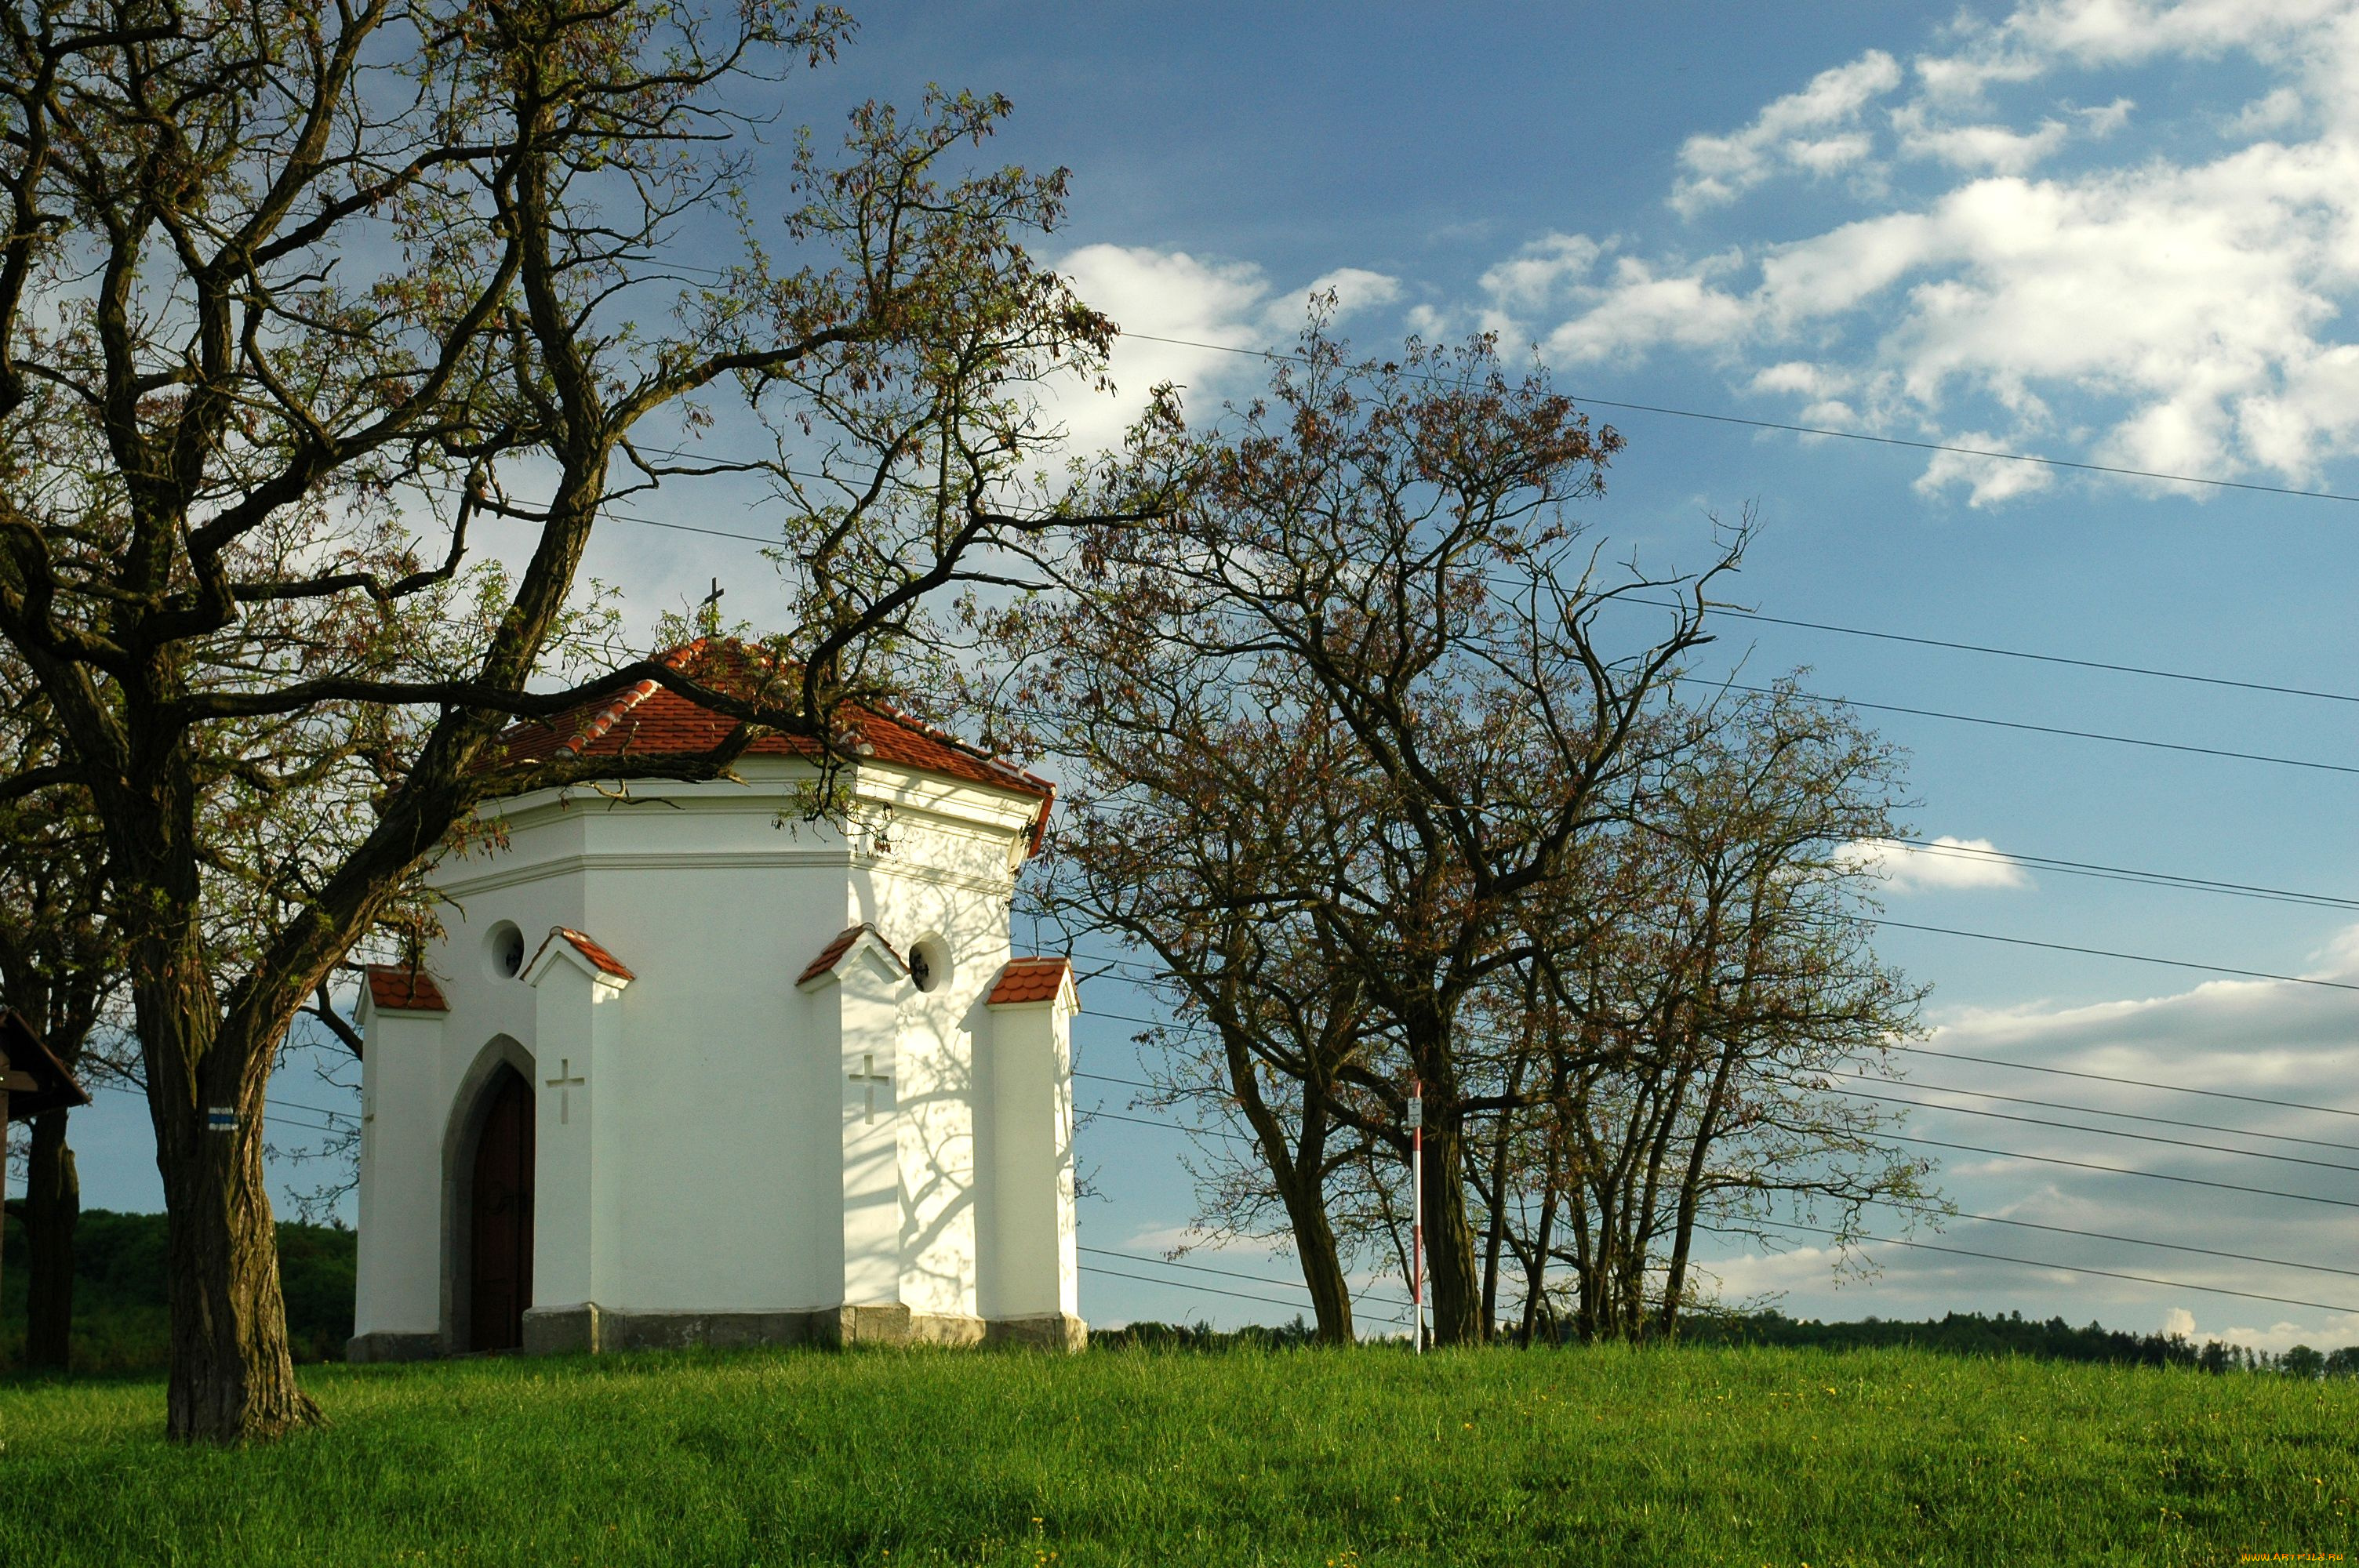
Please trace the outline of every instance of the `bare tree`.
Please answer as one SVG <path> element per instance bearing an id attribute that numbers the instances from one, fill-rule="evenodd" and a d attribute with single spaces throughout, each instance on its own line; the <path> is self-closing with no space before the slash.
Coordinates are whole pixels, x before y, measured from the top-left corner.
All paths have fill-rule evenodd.
<path id="1" fill-rule="evenodd" d="M 1242 1119 L 1254 1142 L 1249 1161 L 1212 1151 L 1196 1165 L 1209 1232 L 1288 1238 L 1310 1293 L 1321 1342 L 1348 1344 L 1354 1337 L 1345 1256 L 1329 1222 L 1326 1187 L 1336 1168 L 1354 1156 L 1381 1111 L 1364 1088 L 1380 1074 L 1380 1024 L 1321 916 L 1318 891 L 1332 883 L 1335 846 L 1366 820 L 1353 774 L 1356 758 L 1317 698 L 1289 688 L 1279 665 L 1234 688 L 1158 640 L 1135 641 L 1136 622 L 1082 620 L 1092 632 L 1122 643 L 1073 643 L 1050 688 L 1062 716 L 1057 741 L 1074 766 L 1077 784 L 1045 879 L 1029 892 L 1042 914 L 1070 930 L 1111 934 L 1152 960 L 1174 1022 L 1149 1032 L 1161 1104 L 1187 1103 Z"/>
<path id="2" fill-rule="evenodd" d="M 1467 1197 L 1469 1119 L 1497 1108 L 1467 1080 L 1468 1001 L 1530 956 L 1517 908 L 1575 871 L 1583 839 L 1613 819 L 1616 783 L 1644 762 L 1644 724 L 1684 653 L 1702 640 L 1703 586 L 1738 560 L 1745 532 L 1737 529 L 1702 578 L 1654 578 L 1632 569 L 1603 581 L 1564 507 L 1597 492 L 1620 437 L 1590 422 L 1537 371 L 1511 381 L 1488 339 L 1445 350 L 1412 342 L 1397 362 L 1353 362 L 1315 319 L 1295 356 L 1277 362 L 1269 395 L 1188 446 L 1165 430 L 1144 431 L 1147 471 L 1160 476 L 1181 445 L 1182 500 L 1168 521 L 1106 539 L 1079 573 L 1084 624 L 1062 642 L 1117 660 L 1147 644 L 1181 652 L 1201 686 L 1297 686 L 1331 721 L 1371 809 L 1321 866 L 1323 886 L 1287 888 L 1287 897 L 1313 904 L 1363 1006 L 1380 1017 L 1401 1047 L 1403 1073 L 1361 1083 L 1381 1109 L 1367 1130 L 1407 1159 L 1402 1108 L 1411 1076 L 1426 1095 L 1426 1210 L 1438 1341 L 1463 1344 L 1486 1335 Z M 1620 654 L 1596 622 L 1609 604 L 1667 591 L 1678 595 L 1658 635 Z"/>
<path id="3" fill-rule="evenodd" d="M 937 96 L 914 121 L 873 105 L 856 114 L 841 157 L 796 154 L 799 206 L 766 237 L 739 194 L 752 144 L 732 93 L 772 90 L 781 67 L 830 58 L 850 28 L 840 11 L 761 5 L 718 12 L 630 0 L 317 4 L 310 0 L 35 0 L 0 19 L 0 630 L 35 676 L 101 821 L 168 1210 L 172 1344 L 167 1431 L 177 1439 L 261 1438 L 317 1418 L 288 1361 L 259 1140 L 265 1083 L 289 1023 L 343 956 L 386 923 L 423 860 L 467 831 L 478 804 L 527 788 L 639 773 L 718 777 L 758 734 L 802 735 L 832 763 L 851 754 L 834 715 L 846 697 L 878 694 L 934 634 L 924 607 L 941 589 L 1010 576 L 1003 551 L 1082 519 L 1021 489 L 1050 430 L 1029 416 L 1028 390 L 1046 375 L 1099 365 L 1112 329 L 1031 262 L 1020 240 L 1060 218 L 1064 178 L 1008 169 L 944 179 L 938 168 L 1006 113 L 1000 100 Z M 626 660 L 586 677 L 551 659 L 585 608 L 578 572 L 592 526 L 618 496 L 726 471 L 768 473 L 788 499 L 779 555 L 799 591 L 796 619 L 753 660 L 705 654 Z M 268 803 L 333 784 L 358 806 L 349 837 L 304 865 L 297 900 L 255 897 L 239 963 L 208 928 L 223 796 Z M 736 721 L 709 756 L 662 762 L 507 759 L 501 730 L 648 679 Z M 758 466 L 673 454 L 708 418 L 707 395 L 737 395 L 786 436 Z M 513 573 L 473 562 L 471 531 L 497 519 L 525 524 L 532 544 Z M 673 263 L 689 242 L 730 265 L 683 279 Z M 277 737 L 283 769 L 249 754 L 256 726 Z"/>
<path id="4" fill-rule="evenodd" d="M 1914 1034 L 1924 992 L 1876 960 L 1872 946 L 1873 887 L 1855 846 L 1892 835 L 1897 762 L 1893 752 L 1841 711 L 1799 697 L 1783 682 L 1772 696 L 1728 698 L 1679 716 L 1689 735 L 1636 780 L 1631 832 L 1618 838 L 1620 897 L 1564 961 L 1546 964 L 1550 1005 L 1540 1013 L 1554 1065 L 1550 1091 L 1536 1110 L 1541 1162 L 1536 1229 L 1520 1246 L 1533 1293 L 1550 1257 L 1573 1270 L 1574 1328 L 1582 1339 L 1670 1337 L 1694 1296 L 1692 1251 L 1698 1227 L 1774 1238 L 1782 1220 L 1830 1221 L 1846 1246 L 1864 1208 L 1886 1201 L 1921 1206 L 1928 1162 L 1897 1154 L 1878 1136 L 1891 1118 L 1844 1092 L 1843 1075 L 1892 1073 L 1890 1051 Z"/>

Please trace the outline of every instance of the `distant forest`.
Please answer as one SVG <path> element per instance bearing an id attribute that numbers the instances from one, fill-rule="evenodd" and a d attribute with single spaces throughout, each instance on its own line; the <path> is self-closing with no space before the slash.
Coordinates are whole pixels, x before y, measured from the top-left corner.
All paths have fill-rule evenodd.
<path id="1" fill-rule="evenodd" d="M 75 1372 L 109 1374 L 161 1371 L 168 1358 L 165 1215 L 92 1210 L 82 1211 L 74 1233 L 76 1285 L 71 1359 Z M 283 1221 L 276 1229 L 291 1349 L 297 1361 L 341 1360 L 353 1324 L 356 1233 L 350 1231 Z M 0 1234 L 0 1368 L 14 1369 L 21 1366 L 29 1275 L 22 1227 L 12 1222 Z"/>
<path id="2" fill-rule="evenodd" d="M 2359 1346 L 2326 1353 L 2299 1345 L 2278 1356 L 2212 1341 L 2199 1346 L 2186 1337 L 2107 1329 L 2096 1323 L 2075 1328 L 2061 1318 L 2027 1319 L 2018 1312 L 1998 1316 L 1962 1312 L 1919 1322 L 1867 1318 L 1854 1323 L 1796 1319 L 1770 1311 L 1738 1314 L 1699 1314 L 1681 1323 L 1680 1346 L 1756 1346 L 1843 1350 L 1899 1346 L 1968 1357 L 2019 1357 L 2079 1362 L 2197 1368 L 2214 1372 L 2264 1371 L 2311 1377 L 2359 1375 Z M 1093 1346 L 1215 1350 L 1242 1347 L 1288 1347 L 1310 1343 L 1314 1330 L 1299 1317 L 1288 1325 L 1232 1330 L 1145 1321 L 1092 1334 Z"/>
<path id="3" fill-rule="evenodd" d="M 1958 1313 L 1922 1322 L 1868 1318 L 1851 1323 L 1797 1319 L 1773 1311 L 1741 1314 L 1698 1314 L 1681 1323 L 1680 1345 L 1811 1347 L 1838 1350 L 1900 1346 L 1972 1357 L 2018 1356 L 2056 1360 L 2325 1376 L 2359 1376 L 2359 1346 L 2324 1352 L 2299 1346 L 2279 1356 L 2181 1337 L 2069 1325 L 2064 1319 Z M 113 1374 L 159 1371 L 167 1360 L 164 1215 L 84 1211 L 76 1230 L 77 1290 L 72 1360 L 76 1372 Z M 349 1231 L 283 1221 L 277 1231 L 289 1334 L 298 1361 L 340 1360 L 353 1327 L 356 1235 Z M 1208 1350 L 1295 1347 L 1311 1343 L 1313 1328 L 1299 1318 L 1286 1325 L 1225 1330 L 1144 1321 L 1092 1334 L 1093 1346 Z M 21 1357 L 28 1277 L 21 1228 L 11 1223 L 0 1236 L 0 1368 L 16 1368 Z"/>

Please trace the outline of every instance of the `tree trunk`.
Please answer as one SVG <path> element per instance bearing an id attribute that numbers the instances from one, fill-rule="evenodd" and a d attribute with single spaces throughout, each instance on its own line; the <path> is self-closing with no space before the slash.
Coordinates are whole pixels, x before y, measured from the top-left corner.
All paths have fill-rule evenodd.
<path id="1" fill-rule="evenodd" d="M 1302 1087 L 1300 1147 L 1289 1150 L 1284 1125 L 1262 1097 L 1249 1044 L 1241 1031 L 1223 1029 L 1224 1057 L 1233 1092 L 1256 1137 L 1266 1170 L 1288 1216 L 1298 1258 L 1313 1303 L 1319 1343 L 1343 1346 L 1354 1342 L 1352 1303 L 1325 1204 L 1323 1158 L 1326 1121 L 1324 1083 L 1306 1082 Z"/>
<path id="2" fill-rule="evenodd" d="M 1467 1207 L 1465 1187 L 1465 1143 L 1463 1121 L 1454 1103 L 1445 1100 L 1440 1116 L 1429 1115 L 1424 1163 L 1425 1229 L 1433 1311 L 1433 1343 L 1439 1346 L 1462 1346 L 1481 1343 L 1477 1249 Z"/>
<path id="3" fill-rule="evenodd" d="M 1319 1344 L 1347 1345 L 1353 1343 L 1353 1303 L 1316 1177 L 1277 1184 L 1292 1227 L 1298 1260 L 1313 1303 Z"/>
<path id="4" fill-rule="evenodd" d="M 35 1118 L 29 1151 L 27 1192 L 23 1209 L 29 1271 L 26 1363 L 29 1368 L 63 1372 L 69 1368 L 73 1296 L 73 1237 L 79 1216 L 80 1196 L 75 1158 L 66 1141 L 68 1112 L 59 1108 Z"/>
<path id="5" fill-rule="evenodd" d="M 286 1329 L 272 1213 L 264 1185 L 262 1109 L 271 1052 L 246 1036 L 251 1025 L 225 1027 L 190 920 L 174 935 L 145 935 L 133 959 L 134 994 L 168 1217 L 167 1259 L 170 1348 L 166 1434 L 174 1441 L 233 1444 L 320 1422 L 318 1408 L 297 1385 Z M 226 1128 L 212 1124 L 216 1108 L 228 1114 Z"/>
<path id="6" fill-rule="evenodd" d="M 1532 1345 L 1542 1305 L 1561 1170 L 1563 1141 L 1560 1122 L 1552 1129 L 1548 1144 L 1538 1232 L 1526 1262 L 1526 1294 L 1519 1328 L 1520 1342 L 1527 1349 Z M 1551 1107 L 1560 1104 L 1560 1083 L 1551 1096 Z"/>
<path id="7" fill-rule="evenodd" d="M 318 1407 L 298 1388 L 287 1336 L 271 1210 L 264 1189 L 259 1116 L 241 1113 L 232 1132 L 209 1130 L 205 1107 L 157 1106 L 155 1117 L 168 1210 L 168 1259 L 171 1356 L 168 1396 L 168 1436 L 176 1441 L 231 1444 L 277 1435 L 292 1428 L 319 1423 Z"/>

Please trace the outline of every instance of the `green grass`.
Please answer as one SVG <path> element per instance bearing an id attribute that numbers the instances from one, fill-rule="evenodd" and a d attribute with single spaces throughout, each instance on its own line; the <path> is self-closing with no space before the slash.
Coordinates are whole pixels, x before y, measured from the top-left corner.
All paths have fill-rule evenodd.
<path id="1" fill-rule="evenodd" d="M 1074 1359 L 995 1353 L 663 1355 L 307 1371 L 332 1427 L 247 1452 L 172 1450 L 160 1440 L 161 1390 L 153 1381 L 0 1385 L 0 1563 L 2235 1563 L 2243 1552 L 2334 1552 L 2359 1561 L 2359 1386 L 2277 1378 L 1873 1352 L 1714 1349 L 1434 1355 L 1372 1350 L 1212 1355 L 1099 1352 Z"/>

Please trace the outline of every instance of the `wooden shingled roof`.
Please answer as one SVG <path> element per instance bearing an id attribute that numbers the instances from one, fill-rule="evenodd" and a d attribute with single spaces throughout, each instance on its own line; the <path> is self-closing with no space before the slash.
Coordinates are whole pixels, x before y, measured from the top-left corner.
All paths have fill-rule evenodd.
<path id="1" fill-rule="evenodd" d="M 560 756 L 695 757 L 712 752 L 735 730 L 735 720 L 671 691 L 650 678 L 550 719 L 517 724 L 501 737 L 508 762 L 527 762 Z M 864 758 L 1035 798 L 1042 803 L 1034 845 L 1036 851 L 1054 792 L 1053 784 L 905 715 L 877 708 L 846 707 L 839 716 L 849 738 Z M 747 687 L 761 655 L 740 643 L 701 639 L 656 655 L 665 665 L 716 689 Z M 820 748 L 809 738 L 772 734 L 753 741 L 745 755 L 813 757 Z"/>

